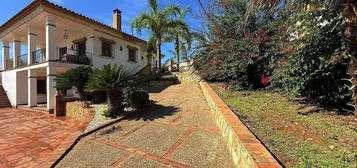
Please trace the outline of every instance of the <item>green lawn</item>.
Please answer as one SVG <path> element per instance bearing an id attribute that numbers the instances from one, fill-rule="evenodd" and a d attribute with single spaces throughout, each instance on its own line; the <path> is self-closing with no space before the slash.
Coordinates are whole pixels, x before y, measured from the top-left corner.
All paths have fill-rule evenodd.
<path id="1" fill-rule="evenodd" d="M 213 87 L 229 106 L 231 106 L 237 115 L 272 152 L 286 167 L 299 167 L 342 168 L 355 168 L 357 152 L 357 120 L 352 116 L 348 116 L 336 115 L 333 111 L 321 110 L 305 115 L 299 114 L 317 110 L 316 107 L 304 105 L 294 102 L 289 102 L 287 98 L 280 94 L 260 91 L 248 91 L 232 92 L 223 89 L 212 83 Z"/>

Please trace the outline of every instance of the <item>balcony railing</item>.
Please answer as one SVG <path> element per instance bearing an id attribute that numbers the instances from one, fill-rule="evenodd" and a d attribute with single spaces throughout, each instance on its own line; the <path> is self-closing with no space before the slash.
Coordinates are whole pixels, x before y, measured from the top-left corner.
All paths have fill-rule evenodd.
<path id="1" fill-rule="evenodd" d="M 46 50 L 44 49 L 37 49 L 39 50 L 33 51 L 33 60 L 31 62 L 32 64 L 36 64 L 45 62 L 46 58 L 45 60 L 45 56 Z"/>
<path id="2" fill-rule="evenodd" d="M 14 65 L 13 62 L 14 64 L 13 58 L 8 58 L 6 62 L 6 69 L 13 69 Z"/>
<path id="3" fill-rule="evenodd" d="M 18 57 L 17 62 L 17 66 L 19 67 L 23 67 L 27 65 L 28 63 L 28 54 L 26 53 L 27 54 L 23 54 Z"/>
<path id="4" fill-rule="evenodd" d="M 71 50 L 69 49 L 63 50 L 57 50 L 56 55 L 56 60 L 53 61 L 56 61 L 66 63 L 79 64 L 90 65 L 90 59 L 88 58 L 92 58 L 92 53 L 88 52 L 79 52 L 75 50 Z M 31 65 L 36 64 L 44 63 L 46 60 L 46 49 L 39 49 L 35 51 L 33 51 L 33 57 L 31 61 Z M 19 56 L 18 55 L 16 63 L 17 67 L 23 67 L 28 65 L 28 54 L 23 54 Z M 6 62 L 6 69 L 13 69 L 14 67 L 14 60 L 13 58 L 9 58 Z"/>
<path id="5" fill-rule="evenodd" d="M 68 63 L 79 64 L 90 65 L 90 58 L 92 57 L 92 53 L 88 52 L 81 52 L 74 50 L 67 49 L 65 50 L 61 49 L 57 52 L 58 54 L 59 62 Z"/>

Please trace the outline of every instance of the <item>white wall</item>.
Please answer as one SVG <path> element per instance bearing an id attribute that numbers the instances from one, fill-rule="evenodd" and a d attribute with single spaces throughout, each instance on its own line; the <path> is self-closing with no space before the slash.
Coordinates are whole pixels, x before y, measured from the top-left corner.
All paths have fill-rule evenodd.
<path id="1" fill-rule="evenodd" d="M 7 94 L 9 100 L 12 106 L 16 106 L 16 74 L 18 74 L 14 71 L 5 71 L 3 72 L 2 73 L 2 84 L 4 89 Z"/>
<path id="2" fill-rule="evenodd" d="M 100 32 L 95 32 L 94 35 L 94 39 L 88 39 L 87 42 L 87 51 L 90 50 L 94 50 L 92 51 L 88 51 L 93 53 L 93 66 L 99 68 L 103 67 L 103 65 L 110 64 L 119 64 L 126 65 L 131 73 L 133 74 L 139 71 L 146 66 L 148 61 L 147 56 L 146 48 L 142 47 L 140 47 L 140 45 L 126 41 Z M 100 37 L 115 41 L 115 44 L 113 44 L 114 55 L 113 57 L 109 57 L 101 56 L 102 51 L 101 50 L 102 40 L 101 42 Z M 129 55 L 128 53 L 129 51 L 127 47 L 129 45 L 138 48 L 137 62 L 136 63 L 130 62 L 128 61 Z M 120 47 L 122 47 L 122 51 L 120 51 Z"/>
<path id="3" fill-rule="evenodd" d="M 19 71 L 21 72 L 17 72 L 17 78 L 16 76 L 17 83 L 16 81 L 17 87 L 17 93 L 16 91 L 17 97 L 17 105 L 29 104 L 28 103 L 28 72 L 26 71 Z"/>

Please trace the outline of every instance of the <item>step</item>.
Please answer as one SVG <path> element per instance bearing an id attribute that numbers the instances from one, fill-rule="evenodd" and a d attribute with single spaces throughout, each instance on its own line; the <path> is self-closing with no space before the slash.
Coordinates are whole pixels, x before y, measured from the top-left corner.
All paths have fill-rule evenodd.
<path id="1" fill-rule="evenodd" d="M 9 107 L 11 107 L 11 105 L 6 93 L 1 84 L 0 86 L 0 108 Z"/>

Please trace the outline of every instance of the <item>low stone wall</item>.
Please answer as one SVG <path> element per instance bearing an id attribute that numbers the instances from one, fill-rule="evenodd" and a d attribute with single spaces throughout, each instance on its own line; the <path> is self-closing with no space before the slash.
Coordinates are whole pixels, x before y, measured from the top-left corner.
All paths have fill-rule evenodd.
<path id="1" fill-rule="evenodd" d="M 193 83 L 198 84 L 200 82 L 201 78 L 200 76 L 196 74 L 193 70 L 189 70 L 189 71 L 180 72 L 176 73 L 172 73 L 175 74 L 177 76 L 180 82 L 180 83 L 184 84 L 189 83 L 187 84 Z"/>
<path id="2" fill-rule="evenodd" d="M 280 168 L 282 167 L 269 152 L 252 133 L 238 118 L 223 101 L 208 84 L 207 82 L 201 80 L 200 85 L 205 97 L 210 106 L 213 113 L 216 121 L 222 131 L 222 135 L 227 143 L 230 151 L 232 155 L 234 161 L 237 167 L 252 168 Z"/>

